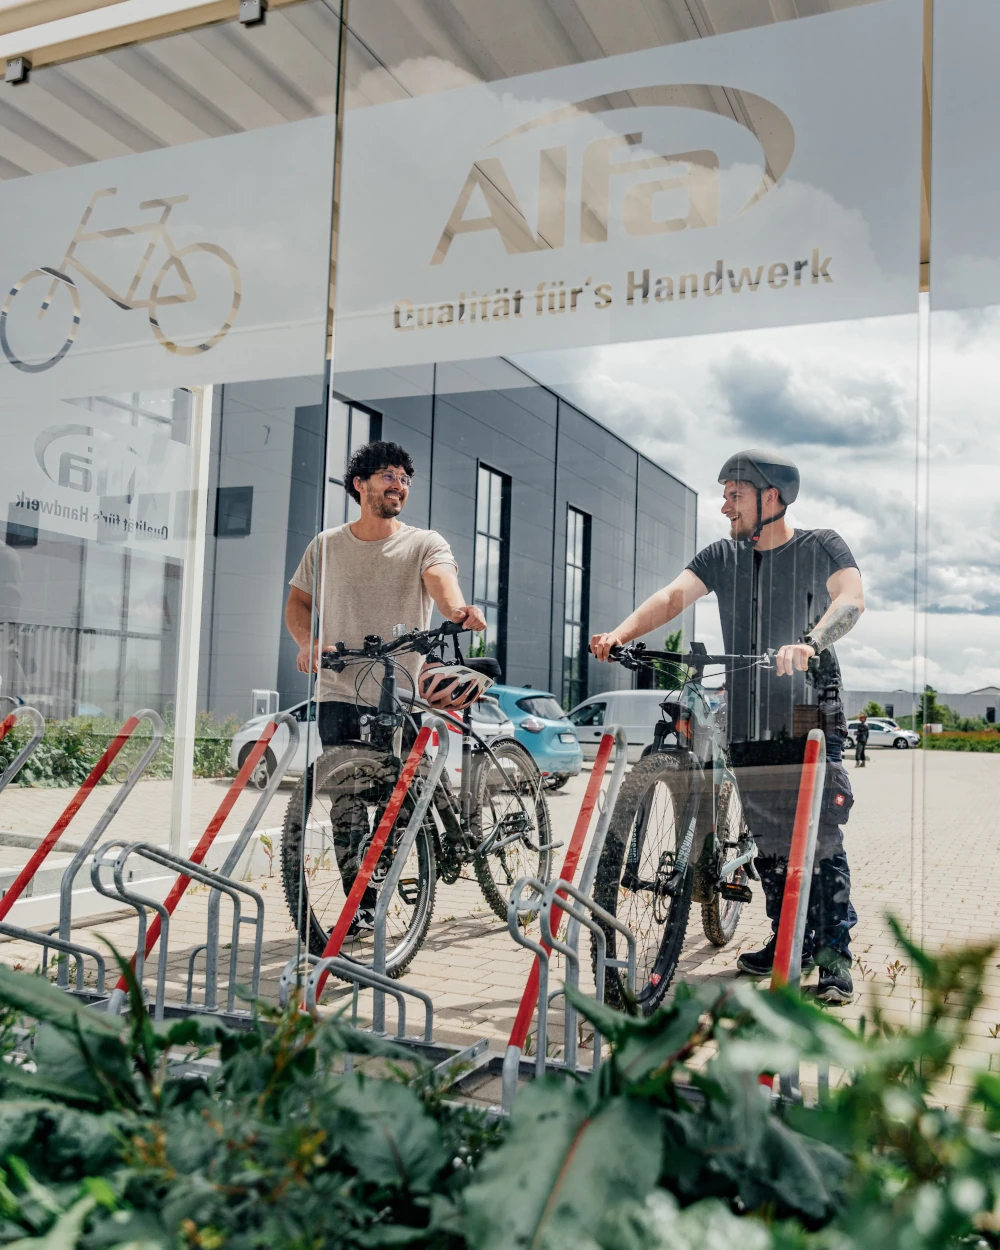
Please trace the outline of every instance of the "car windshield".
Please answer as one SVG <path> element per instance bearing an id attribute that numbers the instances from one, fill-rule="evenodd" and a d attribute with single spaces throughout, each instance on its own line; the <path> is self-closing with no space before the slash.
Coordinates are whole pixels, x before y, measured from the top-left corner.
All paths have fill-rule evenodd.
<path id="1" fill-rule="evenodd" d="M 572 712 L 569 717 L 570 721 L 576 725 L 603 725 L 606 704 L 602 702 L 583 705 Z"/>
<path id="2" fill-rule="evenodd" d="M 565 712 L 553 696 L 549 695 L 538 695 L 520 698 L 515 706 L 531 715 L 545 719 L 560 720 L 566 719 Z"/>
<path id="3" fill-rule="evenodd" d="M 483 722 L 502 723 L 507 719 L 501 710 L 496 700 L 489 698 L 480 698 L 473 707 L 473 715 L 476 720 Z"/>

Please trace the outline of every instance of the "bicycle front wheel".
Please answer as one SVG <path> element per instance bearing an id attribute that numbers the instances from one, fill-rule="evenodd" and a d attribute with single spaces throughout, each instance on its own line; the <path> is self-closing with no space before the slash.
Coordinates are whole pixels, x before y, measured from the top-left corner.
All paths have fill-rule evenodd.
<path id="1" fill-rule="evenodd" d="M 648 1015 L 661 1003 L 676 972 L 688 923 L 694 876 L 694 847 L 689 847 L 684 864 L 679 861 L 686 833 L 696 816 L 702 781 L 701 772 L 676 755 L 654 754 L 638 761 L 624 780 L 598 866 L 594 897 L 596 901 L 630 928 L 636 939 L 636 1001 L 643 1014 Z M 616 1007 L 624 1006 L 627 996 L 627 980 L 623 970 L 608 968 L 605 984 L 605 1002 Z M 606 929 L 608 957 L 624 959 L 626 954 L 623 937 L 610 927 Z M 592 943 L 592 954 L 596 960 L 596 946 Z"/>
<path id="2" fill-rule="evenodd" d="M 283 887 L 292 920 L 311 953 L 322 954 L 390 798 L 401 768 L 398 758 L 362 745 L 344 745 L 327 750 L 303 777 L 289 800 L 283 834 L 281 860 Z M 436 868 L 431 818 L 428 814 L 417 833 L 388 906 L 386 925 L 386 970 L 389 976 L 400 976 L 423 944 L 433 911 Z M 370 920 L 412 814 L 414 797 L 411 791 L 406 797 L 360 904 L 356 923 L 349 932 L 339 954 L 367 966 L 372 963 L 374 938 Z"/>
<path id="3" fill-rule="evenodd" d="M 506 921 L 509 898 L 514 885 L 521 877 L 532 876 L 544 882 L 549 880 L 552 864 L 551 831 L 548 808 L 542 793 L 542 780 L 537 766 L 529 753 L 514 740 L 502 740 L 491 745 L 495 762 L 484 752 L 478 759 L 473 777 L 471 825 L 478 849 L 474 859 L 474 870 L 484 897 L 496 915 Z"/>
<path id="4" fill-rule="evenodd" d="M 702 923 L 706 937 L 716 946 L 723 947 L 734 937 L 744 903 L 738 900 L 726 899 L 714 889 L 728 863 L 748 852 L 753 841 L 745 819 L 738 790 L 730 781 L 723 784 L 718 801 L 716 831 L 716 854 L 713 858 L 713 871 L 708 885 L 712 891 L 710 899 L 702 902 Z M 729 875 L 726 879 L 736 885 L 745 885 L 749 877 L 745 865 Z"/>

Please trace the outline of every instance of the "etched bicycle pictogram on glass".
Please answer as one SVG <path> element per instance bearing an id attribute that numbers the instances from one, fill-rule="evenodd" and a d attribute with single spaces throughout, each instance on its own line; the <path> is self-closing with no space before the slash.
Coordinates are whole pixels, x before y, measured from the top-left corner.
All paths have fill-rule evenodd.
<path id="1" fill-rule="evenodd" d="M 239 270 L 230 253 L 212 242 L 196 242 L 178 248 L 166 225 L 175 207 L 188 201 L 187 194 L 140 201 L 139 212 L 162 209 L 159 219 L 100 230 L 87 230 L 97 202 L 118 194 L 118 188 L 107 188 L 95 192 L 58 267 L 40 266 L 28 272 L 11 287 L 0 313 L 0 346 L 11 365 L 25 372 L 37 373 L 50 369 L 65 357 L 76 340 L 81 320 L 80 291 L 70 272 L 89 282 L 123 311 L 146 310 L 155 339 L 168 351 L 185 357 L 210 351 L 231 330 L 241 303 L 241 280 Z M 197 344 L 182 344 L 171 338 L 160 324 L 160 309 L 192 303 L 200 297 L 189 271 L 190 259 L 200 254 L 215 257 L 225 266 L 232 291 L 230 307 L 220 327 Z M 71 319 L 64 341 L 55 353 L 36 363 L 20 358 L 9 343 L 9 321 L 28 318 L 34 307 L 25 293 L 29 285 L 40 295 L 39 281 L 49 284 L 36 315 L 38 323 L 46 319 L 61 290 L 69 295 Z M 126 290 L 117 290 L 80 260 L 75 253 L 81 244 L 145 234 L 151 237 Z M 168 256 L 154 277 L 147 297 L 141 298 L 137 295 L 159 244 L 166 248 Z M 162 284 L 173 275 L 181 284 L 182 291 L 161 295 Z"/>

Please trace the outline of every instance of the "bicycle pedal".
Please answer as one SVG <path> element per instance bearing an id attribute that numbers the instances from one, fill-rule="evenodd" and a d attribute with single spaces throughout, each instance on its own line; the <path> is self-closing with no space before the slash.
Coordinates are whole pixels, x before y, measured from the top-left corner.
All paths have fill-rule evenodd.
<path id="1" fill-rule="evenodd" d="M 752 892 L 749 886 L 728 881 L 724 881 L 718 888 L 720 894 L 726 901 L 748 903 L 752 901 Z"/>
<path id="2" fill-rule="evenodd" d="M 420 891 L 419 880 L 416 878 L 401 878 L 398 884 L 397 889 L 400 896 L 407 905 L 415 905 L 418 900 Z"/>

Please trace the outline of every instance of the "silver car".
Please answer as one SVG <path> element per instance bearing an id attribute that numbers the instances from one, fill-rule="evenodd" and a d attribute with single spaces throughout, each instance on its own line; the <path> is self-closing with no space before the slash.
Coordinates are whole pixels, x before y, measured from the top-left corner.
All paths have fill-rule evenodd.
<path id="1" fill-rule="evenodd" d="M 869 718 L 867 722 L 869 730 L 867 748 L 882 747 L 892 747 L 896 749 L 909 749 L 919 745 L 920 735 L 914 731 L 901 728 L 890 718 Z M 848 737 L 845 745 L 852 750 L 855 746 L 855 731 L 860 722 L 856 717 L 848 722 Z"/>

